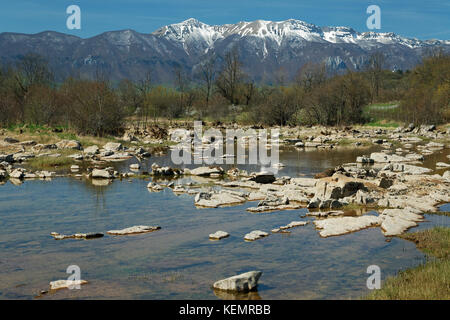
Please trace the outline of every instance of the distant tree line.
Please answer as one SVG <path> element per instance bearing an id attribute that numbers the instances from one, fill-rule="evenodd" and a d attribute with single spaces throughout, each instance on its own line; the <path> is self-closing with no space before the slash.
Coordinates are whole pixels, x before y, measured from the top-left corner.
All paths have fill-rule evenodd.
<path id="1" fill-rule="evenodd" d="M 113 85 L 104 74 L 98 73 L 94 79 L 85 79 L 72 76 L 57 84 L 46 60 L 36 54 L 27 54 L 16 63 L 3 66 L 0 70 L 0 125 L 7 126 L 18 124 L 33 124 L 68 127 L 80 133 L 102 136 L 108 134 L 118 134 L 126 121 L 134 121 L 139 125 L 145 126 L 159 118 L 178 119 L 197 119 L 258 125 L 347 125 L 369 121 L 362 110 L 369 104 L 400 100 L 399 111 L 395 113 L 395 120 L 419 123 L 440 123 L 449 121 L 450 81 L 450 56 L 440 51 L 429 53 L 415 69 L 406 72 L 386 70 L 383 54 L 377 52 L 371 55 L 364 70 L 331 75 L 324 64 L 307 63 L 300 68 L 295 79 L 288 81 L 282 68 L 274 76 L 275 82 L 270 85 L 259 85 L 254 83 L 245 72 L 236 47 L 222 57 L 208 56 L 192 75 L 180 67 L 174 67 L 175 80 L 172 86 L 164 86 L 153 83 L 151 69 L 141 81 L 124 80 Z"/>

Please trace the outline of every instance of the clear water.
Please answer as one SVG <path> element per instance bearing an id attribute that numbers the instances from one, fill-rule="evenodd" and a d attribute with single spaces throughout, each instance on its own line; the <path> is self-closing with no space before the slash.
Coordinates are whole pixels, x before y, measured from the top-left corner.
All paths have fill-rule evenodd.
<path id="1" fill-rule="evenodd" d="M 275 234 L 254 242 L 243 242 L 243 235 L 258 228 L 266 231 L 301 218 L 307 209 L 256 214 L 251 214 L 244 209 L 255 204 L 250 202 L 239 206 L 213 209 L 196 209 L 191 195 L 176 196 L 169 188 L 157 193 L 148 192 L 146 186 L 150 179 L 117 180 L 105 187 L 93 186 L 90 182 L 67 178 L 58 178 L 51 181 L 28 181 L 18 186 L 8 183 L 0 186 L 0 299 L 34 299 L 41 290 L 47 289 L 50 281 L 67 278 L 66 269 L 69 265 L 79 265 L 82 277 L 90 282 L 79 290 L 62 290 L 37 297 L 41 299 L 83 298 L 162 299 L 214 299 L 221 298 L 260 299 L 345 299 L 361 297 L 369 292 L 366 286 L 368 265 L 377 265 L 381 268 L 382 279 L 395 274 L 400 270 L 425 262 L 425 257 L 412 243 L 395 238 L 388 243 L 378 227 L 338 237 L 320 238 L 312 223 L 291 230 L 291 235 Z M 281 153 L 281 161 L 287 165 L 278 175 L 310 176 L 327 168 L 346 162 L 352 162 L 357 155 L 368 154 L 371 150 L 346 150 L 320 151 L 309 152 L 290 150 Z M 250 270 L 263 270 L 258 292 L 239 296 L 215 292 L 211 288 L 212 283 L 220 279 Z M 159 225 L 163 228 L 156 232 L 131 236 L 108 236 L 93 240 L 68 240 L 56 241 L 49 234 L 54 231 L 66 234 L 80 232 L 104 232 L 134 225 Z M 427 222 L 421 223 L 417 229 L 450 224 L 449 217 L 426 215 Z M 209 241 L 208 234 L 218 230 L 228 231 L 231 236 L 220 241 Z M 169 156 L 153 157 L 143 164 L 144 169 L 152 163 L 169 164 Z M 128 167 L 129 162 L 115 164 L 120 168 Z M 250 171 L 254 168 L 243 166 Z"/>

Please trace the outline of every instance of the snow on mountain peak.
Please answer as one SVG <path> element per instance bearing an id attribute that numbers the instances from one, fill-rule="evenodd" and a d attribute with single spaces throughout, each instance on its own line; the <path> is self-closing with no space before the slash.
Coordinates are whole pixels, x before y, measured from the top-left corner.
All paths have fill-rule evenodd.
<path id="1" fill-rule="evenodd" d="M 190 18 L 182 22 L 165 26 L 152 33 L 155 35 L 179 42 L 185 48 L 190 43 L 195 43 L 197 47 L 206 50 L 214 45 L 214 41 L 233 35 L 238 35 L 242 37 L 255 37 L 274 40 L 279 46 L 283 40 L 291 38 L 301 41 L 339 43 L 351 43 L 356 44 L 362 47 L 372 45 L 377 43 L 382 44 L 399 44 L 413 48 L 422 46 L 426 42 L 415 39 L 403 38 L 391 32 L 387 33 L 367 32 L 360 33 L 349 27 L 320 27 L 300 20 L 290 19 L 283 21 L 277 21 L 257 20 L 249 22 L 242 21 L 235 24 L 215 25 L 212 26 L 201 22 L 194 18 Z"/>

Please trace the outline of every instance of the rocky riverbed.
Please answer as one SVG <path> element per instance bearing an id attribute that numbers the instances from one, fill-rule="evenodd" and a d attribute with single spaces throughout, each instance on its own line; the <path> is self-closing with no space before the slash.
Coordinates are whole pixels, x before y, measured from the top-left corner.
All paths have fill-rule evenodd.
<path id="1" fill-rule="evenodd" d="M 376 231 L 387 240 L 427 221 L 427 214 L 437 212 L 440 206 L 450 202 L 450 172 L 446 166 L 449 160 L 449 132 L 431 126 L 409 127 L 398 129 L 358 129 L 296 128 L 282 130 L 280 145 L 282 163 L 277 164 L 279 172 L 274 175 L 256 166 L 213 165 L 175 166 L 146 146 L 139 137 L 129 138 L 134 144 L 112 141 L 100 146 L 84 146 L 78 140 L 63 140 L 47 145 L 41 145 L 29 140 L 21 141 L 16 137 L 4 137 L 1 143 L 0 168 L 0 183 L 22 184 L 26 185 L 55 178 L 74 179 L 97 188 L 116 185 L 137 178 L 144 183 L 141 188 L 158 197 L 167 197 L 168 191 L 174 195 L 167 209 L 161 208 L 161 214 L 180 205 L 190 203 L 196 212 L 222 212 L 226 210 L 238 211 L 257 222 L 238 229 L 228 228 L 217 220 L 214 228 L 204 231 L 200 238 L 222 245 L 229 243 L 247 243 L 249 250 L 257 250 L 259 242 L 266 246 L 278 244 L 281 236 L 312 230 L 321 238 L 333 238 L 369 230 Z M 125 221 L 117 221 L 101 228 L 83 228 L 95 233 L 83 233 L 75 226 L 50 230 L 55 239 L 93 239 L 91 243 L 115 242 L 113 235 L 136 234 L 126 240 L 128 247 L 140 239 L 157 238 L 172 226 L 170 222 L 135 217 L 132 224 Z M 289 158 L 292 154 L 319 154 L 324 159 L 336 155 L 335 150 L 351 148 L 353 157 L 341 162 L 329 161 L 334 165 L 322 166 L 321 170 L 304 176 L 293 174 L 299 170 Z M 37 170 L 28 163 L 39 157 L 73 159 L 69 166 Z M 235 262 L 233 272 L 251 270 L 249 265 Z M 210 286 L 228 274 L 215 272 L 215 281 L 208 280 Z M 277 215 L 296 214 L 287 221 L 278 221 Z M 126 198 L 122 198 L 124 211 L 133 206 Z M 183 232 L 188 232 L 189 223 L 186 230 L 179 229 L 175 239 L 183 239 Z M 257 223 L 258 219 L 274 219 L 271 223 Z M 146 225 L 161 225 L 162 230 L 153 234 L 160 227 L 146 227 Z M 82 289 L 90 287 L 92 278 L 83 277 L 90 282 Z M 78 240 L 58 243 L 84 243 Z M 130 225 L 138 227 L 122 229 Z M 204 141 L 205 147 L 212 142 Z M 220 242 L 207 239 L 222 239 Z M 266 269 L 258 267 L 266 274 Z"/>

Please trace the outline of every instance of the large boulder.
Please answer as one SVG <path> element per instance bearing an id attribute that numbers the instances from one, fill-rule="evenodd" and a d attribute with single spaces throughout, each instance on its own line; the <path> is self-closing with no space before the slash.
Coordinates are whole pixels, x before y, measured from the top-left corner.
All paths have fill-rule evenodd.
<path id="1" fill-rule="evenodd" d="M 279 197 L 273 194 L 269 194 L 265 197 L 266 198 L 258 203 L 258 207 L 263 206 L 276 206 L 285 205 L 289 204 L 289 199 L 286 197 Z"/>
<path id="2" fill-rule="evenodd" d="M 5 137 L 7 138 L 4 138 L 4 141 L 11 144 L 19 143 L 19 140 L 9 137 Z"/>
<path id="3" fill-rule="evenodd" d="M 70 149 L 81 150 L 81 144 L 79 141 L 73 140 L 62 140 L 55 144 L 58 149 Z"/>
<path id="4" fill-rule="evenodd" d="M 8 176 L 8 175 L 7 171 L 3 170 L 0 170 L 0 180 L 6 179 Z"/>
<path id="5" fill-rule="evenodd" d="M 370 159 L 377 163 L 387 163 L 400 162 L 404 162 L 413 161 L 405 157 L 394 154 L 390 155 L 382 152 L 375 152 L 370 155 Z"/>
<path id="6" fill-rule="evenodd" d="M 111 151 L 116 152 L 124 149 L 121 143 L 109 142 L 103 146 L 103 149 L 107 151 Z"/>
<path id="7" fill-rule="evenodd" d="M 110 171 L 98 169 L 94 169 L 91 174 L 91 177 L 94 179 L 110 179 L 114 178 L 113 174 Z"/>
<path id="8" fill-rule="evenodd" d="M 450 180 L 450 170 L 449 170 L 445 172 L 444 173 L 442 176 L 444 179 L 449 180 Z"/>
<path id="9" fill-rule="evenodd" d="M 265 171 L 257 173 L 252 177 L 249 179 L 252 181 L 254 181 L 258 183 L 265 184 L 273 183 L 276 179 L 274 176 L 275 175 L 271 172 Z"/>
<path id="10" fill-rule="evenodd" d="M 0 162 L 5 162 L 3 161 L 10 163 L 14 162 L 14 155 L 12 154 L 0 154 Z"/>
<path id="11" fill-rule="evenodd" d="M 90 155 L 94 155 L 99 153 L 99 147 L 96 145 L 91 145 L 93 146 L 86 147 L 83 151 L 85 154 Z"/>
<path id="12" fill-rule="evenodd" d="M 17 179 L 23 179 L 24 177 L 24 172 L 21 170 L 17 169 L 13 171 L 10 174 L 10 178 Z"/>
<path id="13" fill-rule="evenodd" d="M 227 291 L 242 292 L 246 292 L 251 291 L 257 289 L 257 283 L 262 274 L 262 271 L 251 271 L 238 275 L 234 276 L 218 281 L 213 284 L 214 289 L 222 290 Z"/>
<path id="14" fill-rule="evenodd" d="M 338 182 L 332 181 L 321 181 L 317 182 L 315 192 L 315 197 L 323 200 L 334 199 L 339 199 L 350 196 L 354 195 L 358 190 L 362 190 L 367 191 L 367 190 L 363 183 L 355 180 L 351 180 L 345 179 L 347 180 L 336 181 Z"/>
<path id="15" fill-rule="evenodd" d="M 378 184 L 379 187 L 385 189 L 386 189 L 392 186 L 394 182 L 392 179 L 389 179 L 384 177 L 382 178 L 381 178 Z"/>

